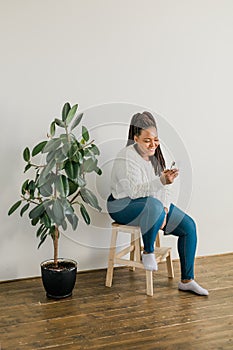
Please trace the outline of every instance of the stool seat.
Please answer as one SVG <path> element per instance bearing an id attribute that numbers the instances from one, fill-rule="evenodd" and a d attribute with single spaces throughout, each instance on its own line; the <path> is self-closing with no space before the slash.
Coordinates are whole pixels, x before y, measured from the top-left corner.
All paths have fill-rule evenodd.
<path id="1" fill-rule="evenodd" d="M 108 288 L 112 286 L 113 274 L 114 268 L 116 264 L 124 265 L 129 266 L 133 272 L 135 268 L 139 268 L 146 270 L 146 289 L 148 296 L 153 296 L 153 271 L 147 270 L 145 269 L 143 264 L 141 260 L 141 251 L 143 251 L 143 247 L 141 244 L 141 231 L 139 226 L 122 225 L 116 222 L 111 223 L 112 228 L 112 232 L 111 243 L 109 252 L 108 265 L 105 284 Z M 174 278 L 174 273 L 172 261 L 171 256 L 171 247 L 160 247 L 160 237 L 158 232 L 156 239 L 155 246 L 155 251 L 154 251 L 157 263 L 166 260 L 167 265 L 168 277 L 170 278 Z M 118 234 L 120 232 L 131 234 L 130 245 L 119 251 L 116 251 Z M 129 253 L 129 259 L 125 256 Z"/>

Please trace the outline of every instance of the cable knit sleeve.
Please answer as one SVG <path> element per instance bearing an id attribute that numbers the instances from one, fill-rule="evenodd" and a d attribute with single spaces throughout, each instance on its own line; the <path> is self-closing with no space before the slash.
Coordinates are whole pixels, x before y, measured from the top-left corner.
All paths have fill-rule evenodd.
<path id="1" fill-rule="evenodd" d="M 119 153 L 117 158 L 114 163 L 112 174 L 112 192 L 113 196 L 117 199 L 125 197 L 129 197 L 133 199 L 139 198 L 141 197 L 152 196 L 158 199 L 162 202 L 164 206 L 169 207 L 169 190 L 167 185 L 164 186 L 161 182 L 159 176 L 155 176 L 154 170 L 151 163 L 144 160 L 135 150 L 132 146 L 127 147 Z"/>
<path id="2" fill-rule="evenodd" d="M 155 194 L 159 191 L 163 190 L 164 186 L 161 182 L 159 177 L 154 175 L 154 179 L 150 179 L 148 175 L 148 173 L 144 167 L 139 166 L 139 164 L 133 159 L 129 159 L 126 163 L 126 177 L 128 182 L 128 186 L 129 196 L 132 198 L 136 198 L 143 197 Z"/>

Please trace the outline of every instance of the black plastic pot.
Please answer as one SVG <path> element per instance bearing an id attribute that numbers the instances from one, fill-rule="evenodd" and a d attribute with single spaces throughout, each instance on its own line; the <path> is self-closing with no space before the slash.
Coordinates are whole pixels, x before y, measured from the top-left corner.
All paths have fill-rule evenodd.
<path id="1" fill-rule="evenodd" d="M 72 292 L 75 285 L 76 280 L 77 268 L 77 262 L 73 260 L 69 259 L 63 259 L 59 258 L 58 261 L 58 268 L 54 268 L 54 264 L 53 260 L 48 260 L 41 263 L 41 267 L 42 279 L 44 287 L 46 291 L 47 297 L 58 299 L 67 297 L 72 295 Z"/>

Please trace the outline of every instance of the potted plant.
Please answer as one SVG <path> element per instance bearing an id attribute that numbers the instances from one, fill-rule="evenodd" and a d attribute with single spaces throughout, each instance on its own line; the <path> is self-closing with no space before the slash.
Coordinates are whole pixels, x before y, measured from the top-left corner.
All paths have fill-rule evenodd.
<path id="1" fill-rule="evenodd" d="M 78 225 L 79 217 L 76 212 L 78 211 L 88 226 L 90 223 L 90 217 L 87 210 L 87 206 L 91 206 L 99 211 L 102 209 L 99 206 L 97 198 L 91 190 L 87 188 L 86 175 L 94 172 L 101 176 L 101 169 L 97 166 L 98 161 L 97 158 L 100 153 L 98 148 L 90 138 L 87 128 L 83 125 L 79 137 L 75 136 L 74 131 L 80 123 L 84 113 L 76 114 L 79 105 L 75 104 L 72 108 L 69 103 L 65 103 L 62 109 L 62 115 L 61 119 L 54 118 L 50 126 L 50 131 L 47 135 L 47 139 L 40 142 L 30 151 L 27 146 L 23 152 L 23 157 L 26 162 L 24 172 L 33 172 L 33 178 L 25 180 L 21 188 L 21 199 L 16 202 L 8 211 L 8 216 L 15 212 L 21 205 L 20 216 L 30 209 L 28 213 L 31 224 L 36 227 L 36 235 L 39 239 L 38 249 L 43 244 L 48 236 L 52 238 L 54 250 L 54 255 L 52 260 L 41 263 L 42 279 L 48 297 L 61 298 L 71 295 L 76 280 L 77 264 L 75 261 L 68 259 L 58 259 L 58 248 L 59 238 L 61 230 L 66 230 L 69 223 L 74 231 Z M 58 127 L 61 132 L 57 132 Z"/>

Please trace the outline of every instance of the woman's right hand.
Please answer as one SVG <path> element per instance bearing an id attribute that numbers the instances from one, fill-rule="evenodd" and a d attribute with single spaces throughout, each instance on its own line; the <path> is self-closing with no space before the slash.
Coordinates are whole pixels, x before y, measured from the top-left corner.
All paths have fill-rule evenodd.
<path id="1" fill-rule="evenodd" d="M 179 172 L 179 170 L 175 168 L 173 169 L 167 169 L 163 171 L 160 177 L 160 179 L 163 185 L 165 185 L 173 183 L 175 178 L 178 176 Z"/>

